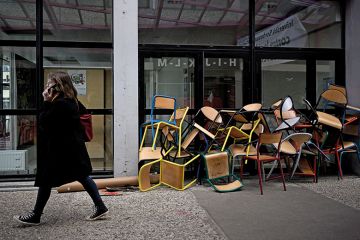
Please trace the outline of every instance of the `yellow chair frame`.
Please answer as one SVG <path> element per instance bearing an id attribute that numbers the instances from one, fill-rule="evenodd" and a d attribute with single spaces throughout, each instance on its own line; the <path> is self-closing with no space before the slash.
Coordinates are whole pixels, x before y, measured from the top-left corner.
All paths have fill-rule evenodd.
<path id="1" fill-rule="evenodd" d="M 140 146 L 139 151 L 142 151 L 143 145 L 144 144 L 147 131 L 149 128 L 156 127 L 155 137 L 154 137 L 152 145 L 152 150 L 154 151 L 155 150 L 156 140 L 160 129 L 161 129 L 168 126 L 169 130 L 173 130 L 178 131 L 178 144 L 181 145 L 182 133 L 182 129 L 183 123 L 187 114 L 189 107 L 187 107 L 183 108 L 177 109 L 175 115 L 176 125 L 174 125 L 170 123 L 169 122 L 173 121 L 174 115 L 173 113 L 168 122 L 163 121 L 155 123 L 152 125 L 146 125 L 145 127 Z M 181 148 L 178 151 L 178 156 L 180 156 L 181 152 Z"/>

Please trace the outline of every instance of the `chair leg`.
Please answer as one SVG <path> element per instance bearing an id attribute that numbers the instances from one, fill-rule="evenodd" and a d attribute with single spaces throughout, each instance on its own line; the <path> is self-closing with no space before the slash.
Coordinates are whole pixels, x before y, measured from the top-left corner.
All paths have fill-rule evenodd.
<path id="1" fill-rule="evenodd" d="M 140 139 L 142 139 L 141 142 L 139 150 L 140 151 L 142 150 L 146 135 L 148 127 L 146 126 L 145 125 L 144 133 L 142 133 L 142 126 L 140 129 Z"/>
<path id="2" fill-rule="evenodd" d="M 276 167 L 277 166 L 276 162 L 274 162 L 271 169 L 270 170 L 266 177 L 266 179 L 269 179 L 272 173 Z"/>
<path id="3" fill-rule="evenodd" d="M 240 163 L 240 177 L 242 180 L 243 176 L 243 172 L 244 162 L 244 158 L 241 158 Z"/>
<path id="4" fill-rule="evenodd" d="M 292 179 L 294 175 L 296 170 L 298 167 L 301 155 L 301 148 L 298 154 L 294 164 L 293 165 L 293 170 L 291 174 L 290 179 Z"/>
<path id="5" fill-rule="evenodd" d="M 152 148 L 153 152 L 156 148 L 156 141 L 160 126 L 160 124 L 157 124 L 157 126 L 155 136 L 153 134 L 153 139 Z"/>
<path id="6" fill-rule="evenodd" d="M 260 189 L 261 195 L 263 195 L 262 180 L 261 168 L 261 164 L 260 161 L 257 161 L 257 166 L 258 174 Z"/>
<path id="7" fill-rule="evenodd" d="M 313 183 L 317 182 L 316 181 L 317 171 L 317 159 L 315 155 L 313 158 L 313 170 L 314 174 L 313 179 Z"/>
<path id="8" fill-rule="evenodd" d="M 278 160 L 278 164 L 282 180 L 283 184 L 284 191 L 286 191 L 286 187 L 285 182 L 284 174 L 282 169 L 280 160 Z"/>
<path id="9" fill-rule="evenodd" d="M 343 179 L 343 175 L 340 161 L 339 152 L 340 151 L 334 150 L 337 152 L 335 153 L 338 169 L 338 175 L 340 179 Z"/>

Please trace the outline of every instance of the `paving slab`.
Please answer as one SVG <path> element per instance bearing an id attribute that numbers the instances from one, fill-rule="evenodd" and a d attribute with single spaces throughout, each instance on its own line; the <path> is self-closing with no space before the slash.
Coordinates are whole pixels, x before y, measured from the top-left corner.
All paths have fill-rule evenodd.
<path id="1" fill-rule="evenodd" d="M 346 205 L 294 183 L 287 183 L 287 191 L 283 191 L 281 183 L 277 182 L 266 182 L 264 186 L 264 195 L 260 195 L 257 179 L 244 179 L 245 186 L 242 191 L 227 193 L 217 193 L 207 188 L 202 188 L 196 187 L 192 189 L 201 206 L 206 210 L 223 231 L 229 239 L 248 239 L 255 240 L 288 239 L 337 240 L 341 239 L 352 240 L 360 240 L 360 210 Z"/>

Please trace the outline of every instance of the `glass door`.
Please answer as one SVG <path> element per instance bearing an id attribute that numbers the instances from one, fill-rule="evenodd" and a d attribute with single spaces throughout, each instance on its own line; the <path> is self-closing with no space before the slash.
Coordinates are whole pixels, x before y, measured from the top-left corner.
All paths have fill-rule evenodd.
<path id="1" fill-rule="evenodd" d="M 145 104 L 145 109 L 150 109 L 153 95 L 166 95 L 175 97 L 177 101 L 177 107 L 180 108 L 188 106 L 192 110 L 195 106 L 195 86 L 194 82 L 195 66 L 195 57 L 181 57 L 175 56 L 173 57 L 145 57 L 144 60 L 143 77 Z"/>
<path id="2" fill-rule="evenodd" d="M 204 98 L 203 105 L 213 107 L 219 109 L 224 109 L 228 108 L 233 109 L 240 109 L 243 105 L 243 83 L 244 85 L 243 78 L 244 79 L 243 75 L 244 63 L 242 58 L 230 57 L 209 57 L 204 59 Z"/>
<path id="3" fill-rule="evenodd" d="M 307 69 L 305 60 L 287 59 L 261 59 L 261 102 L 264 108 L 268 108 L 279 99 L 288 96 L 288 95 L 292 97 L 296 108 L 301 108 L 303 104 L 303 98 L 306 98 L 306 87 L 307 80 L 306 69 Z"/>

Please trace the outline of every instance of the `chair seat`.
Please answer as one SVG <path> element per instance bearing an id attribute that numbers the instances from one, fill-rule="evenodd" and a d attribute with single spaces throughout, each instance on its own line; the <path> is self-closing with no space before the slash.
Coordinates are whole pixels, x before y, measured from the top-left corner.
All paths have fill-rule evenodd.
<path id="1" fill-rule="evenodd" d="M 281 123 L 275 130 L 276 131 L 278 131 L 286 129 L 295 125 L 300 119 L 300 117 L 296 117 L 294 118 L 288 119 Z"/>
<path id="2" fill-rule="evenodd" d="M 245 156 L 247 151 L 247 147 L 246 145 L 238 144 L 233 144 L 229 147 L 233 157 L 240 156 Z M 250 147 L 249 151 L 248 156 L 251 155 L 256 155 L 256 148 L 254 146 L 250 145 Z"/>
<path id="3" fill-rule="evenodd" d="M 327 113 L 322 112 L 318 111 L 317 110 L 318 119 L 319 123 L 332 127 L 337 128 L 335 129 L 340 129 L 342 128 L 342 124 L 340 120 L 336 117 Z"/>
<path id="4" fill-rule="evenodd" d="M 281 143 L 281 147 L 280 152 L 283 153 L 289 154 L 292 155 L 296 154 L 297 152 L 293 145 L 287 140 L 286 140 Z M 278 148 L 278 144 L 272 144 L 276 147 L 274 148 Z"/>
<path id="5" fill-rule="evenodd" d="M 215 185 L 213 186 L 217 189 L 215 190 L 222 192 L 233 191 L 237 189 L 240 189 L 243 185 L 239 180 L 235 180 L 235 181 L 228 184 L 222 185 Z"/>
<path id="6" fill-rule="evenodd" d="M 271 161 L 278 160 L 278 158 L 273 156 L 265 155 L 259 155 L 259 161 Z M 247 156 L 246 159 L 251 160 L 257 160 L 257 156 Z"/>
<path id="7" fill-rule="evenodd" d="M 182 150 L 181 151 L 179 155 L 178 152 L 179 151 L 171 151 L 169 154 L 170 157 L 176 157 L 177 154 L 178 156 L 179 157 L 183 157 L 181 158 L 186 157 L 192 156 L 187 152 Z"/>
<path id="8" fill-rule="evenodd" d="M 139 161 L 147 160 L 151 160 L 160 159 L 162 157 L 161 152 L 161 148 L 158 148 L 154 150 L 153 151 L 151 147 L 143 147 L 141 151 L 139 153 Z"/>
<path id="9" fill-rule="evenodd" d="M 247 134 L 240 129 L 234 126 L 232 127 L 230 127 L 228 131 L 230 131 L 230 136 L 233 138 L 238 138 L 236 139 L 244 138 L 248 138 L 248 134 Z"/>
<path id="10" fill-rule="evenodd" d="M 353 142 L 348 141 L 344 141 L 343 144 L 344 147 L 341 146 L 343 145 L 339 145 L 342 147 L 338 150 L 344 150 L 349 148 L 356 147 L 356 144 Z"/>

